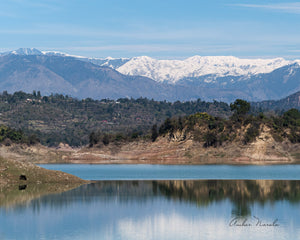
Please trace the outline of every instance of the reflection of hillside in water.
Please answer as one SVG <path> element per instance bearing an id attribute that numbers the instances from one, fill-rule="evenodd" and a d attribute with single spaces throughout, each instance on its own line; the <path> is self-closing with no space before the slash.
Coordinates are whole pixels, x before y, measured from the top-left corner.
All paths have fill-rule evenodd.
<path id="1" fill-rule="evenodd" d="M 165 198 L 171 200 L 195 204 L 200 207 L 204 207 L 214 202 L 226 200 L 231 201 L 233 205 L 232 214 L 239 216 L 250 215 L 250 208 L 251 204 L 258 203 L 263 205 L 267 202 L 273 202 L 281 200 L 286 200 L 292 203 L 296 203 L 300 202 L 300 181 L 274 180 L 170 180 L 162 181 L 101 181 L 79 187 L 70 191 L 58 194 L 46 195 L 31 201 L 32 207 L 37 209 L 43 205 L 57 208 L 61 208 L 69 206 L 76 202 L 89 203 L 101 201 L 103 202 L 110 201 L 117 201 L 121 204 L 126 204 L 134 201 L 142 204 L 152 200 L 158 197 Z M 25 190 L 19 193 L 24 196 Z M 22 208 L 22 203 L 17 206 Z"/>
<path id="2" fill-rule="evenodd" d="M 232 211 L 232 215 L 243 216 L 251 214 L 250 205 L 256 203 L 263 205 L 267 202 L 273 202 L 281 200 L 286 200 L 292 203 L 300 202 L 300 181 L 276 180 L 200 180 L 198 181 L 161 181 L 157 182 L 161 193 L 167 196 L 168 198 L 177 199 L 194 203 L 200 206 L 205 206 L 215 201 L 219 201 L 227 199 L 231 201 L 234 207 Z"/>
<path id="3" fill-rule="evenodd" d="M 0 187 L 0 208 L 15 208 L 16 206 L 20 206 L 29 204 L 33 200 L 35 200 L 47 195 L 54 194 L 54 196 L 59 196 L 60 193 L 68 191 L 72 189 L 76 189 L 80 184 L 76 183 L 67 184 L 49 183 L 44 184 L 38 184 L 18 185 L 14 184 L 3 188 Z"/>

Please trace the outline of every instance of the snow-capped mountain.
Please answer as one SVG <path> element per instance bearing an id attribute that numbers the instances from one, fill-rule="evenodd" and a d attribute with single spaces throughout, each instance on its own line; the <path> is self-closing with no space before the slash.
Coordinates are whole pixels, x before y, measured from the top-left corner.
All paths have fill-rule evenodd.
<path id="1" fill-rule="evenodd" d="M 175 83 L 184 78 L 195 78 L 207 75 L 211 76 L 203 81 L 210 82 L 214 79 L 221 77 L 232 76 L 243 76 L 247 78 L 253 75 L 265 73 L 269 73 L 281 67 L 295 63 L 300 63 L 300 60 L 292 61 L 286 60 L 282 58 L 266 59 L 242 59 L 230 56 L 209 56 L 205 57 L 197 56 L 191 57 L 184 60 L 158 60 L 145 56 L 133 58 L 118 68 L 116 69 L 120 72 L 126 75 L 131 75 L 144 76 L 155 80 L 161 82 Z"/>
<path id="2" fill-rule="evenodd" d="M 52 56 L 71 57 L 76 58 L 82 61 L 90 62 L 97 65 L 102 66 L 106 66 L 111 68 L 116 69 L 124 64 L 130 60 L 129 58 L 114 58 L 110 57 L 102 58 L 91 58 L 82 56 L 72 55 L 69 54 L 56 51 L 42 51 L 43 54 L 48 56 Z"/>
<path id="3" fill-rule="evenodd" d="M 19 49 L 11 51 L 0 53 L 0 56 L 3 56 L 11 54 L 16 55 L 43 55 L 43 54 L 40 50 L 33 48 L 19 48 Z"/>
<path id="4" fill-rule="evenodd" d="M 142 76 L 150 78 L 158 82 L 175 83 L 180 82 L 184 79 L 198 78 L 201 77 L 201 80 L 207 83 L 215 82 L 219 78 L 230 77 L 239 77 L 244 80 L 249 78 L 254 75 L 268 73 L 284 66 L 291 65 L 295 63 L 300 64 L 300 60 L 286 60 L 282 58 L 264 59 L 243 59 L 231 56 L 195 56 L 182 60 L 159 60 L 145 56 L 130 58 L 113 58 L 109 57 L 105 58 L 92 58 L 64 53 L 57 51 L 43 51 L 33 48 L 20 48 L 20 49 L 0 54 L 3 55 L 11 54 L 20 55 L 41 55 L 67 57 L 71 57 L 101 66 L 106 66 L 114 69 L 125 75 L 136 76 Z M 204 78 L 203 76 L 208 76 Z"/>
<path id="5" fill-rule="evenodd" d="M 91 58 L 83 56 L 73 55 L 66 53 L 58 51 L 41 51 L 35 48 L 19 48 L 19 49 L 2 53 L 0 53 L 0 56 L 3 56 L 11 54 L 14 55 L 28 56 L 33 55 L 58 56 L 56 57 L 69 57 L 78 59 L 82 61 L 90 62 L 97 65 L 102 66 L 106 66 L 111 68 L 116 69 L 124 64 L 130 60 L 129 58 L 114 58 L 110 57 L 104 58 Z"/>
<path id="6" fill-rule="evenodd" d="M 234 57 L 204 57 L 196 56 L 183 60 L 158 60 L 148 57 L 135 57 L 130 59 L 122 58 L 107 58 L 101 59 L 76 56 L 54 51 L 40 51 L 36 49 L 29 49 L 23 48 L 0 54 L 0 89 L 12 92 L 21 90 L 28 92 L 39 89 L 43 94 L 56 93 L 62 93 L 81 98 L 91 97 L 96 99 L 107 98 L 116 99 L 122 97 L 146 97 L 158 100 L 166 100 L 171 101 L 182 100 L 182 101 L 200 98 L 207 101 L 217 100 L 231 102 L 238 98 L 250 101 L 257 101 L 283 98 L 300 90 L 300 60 L 286 60 L 282 58 L 268 59 L 241 59 Z"/>

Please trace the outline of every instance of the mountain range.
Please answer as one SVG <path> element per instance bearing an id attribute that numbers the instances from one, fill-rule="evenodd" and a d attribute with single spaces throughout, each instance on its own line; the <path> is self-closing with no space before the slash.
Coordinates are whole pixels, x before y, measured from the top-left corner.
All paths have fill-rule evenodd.
<path id="1" fill-rule="evenodd" d="M 231 102 L 237 98 L 241 98 L 250 101 L 275 100 L 283 98 L 300 90 L 300 60 L 286 60 L 282 58 L 266 59 L 241 59 L 236 57 L 218 56 L 210 56 L 206 57 L 196 56 L 181 60 L 157 60 L 146 56 L 130 58 L 91 58 L 71 55 L 53 51 L 42 51 L 32 48 L 22 48 L 17 50 L 0 54 L 0 89 L 10 92 L 21 91 L 30 92 L 34 90 L 40 91 L 45 95 L 56 93 L 66 94 L 80 98 L 89 98 L 101 99 L 106 98 L 115 99 L 125 97 L 144 97 L 168 101 L 201 99 L 208 101 L 216 100 L 220 101 Z"/>

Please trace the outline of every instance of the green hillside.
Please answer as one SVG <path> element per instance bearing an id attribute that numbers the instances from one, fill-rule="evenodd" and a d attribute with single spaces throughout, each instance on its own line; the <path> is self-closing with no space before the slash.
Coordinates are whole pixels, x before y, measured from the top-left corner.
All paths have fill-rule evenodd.
<path id="1" fill-rule="evenodd" d="M 17 92 L 13 94 L 3 92 L 0 96 L 0 123 L 15 129 L 20 129 L 29 136 L 34 135 L 39 138 L 42 144 L 50 146 L 55 146 L 62 142 L 75 146 L 84 145 L 88 143 L 90 134 L 94 131 L 111 134 L 122 133 L 122 135 L 135 138 L 141 135 L 149 133 L 152 126 L 156 124 L 160 125 L 165 119 L 169 117 L 190 115 L 199 112 L 206 112 L 214 116 L 227 117 L 231 115 L 230 108 L 228 104 L 221 102 L 205 102 L 200 100 L 184 102 L 171 102 L 149 100 L 144 98 L 132 99 L 123 98 L 116 101 L 106 99 L 100 100 L 86 99 L 80 100 L 59 94 L 47 96 L 41 96 L 40 92 L 33 92 L 33 94 L 29 94 L 22 92 Z"/>

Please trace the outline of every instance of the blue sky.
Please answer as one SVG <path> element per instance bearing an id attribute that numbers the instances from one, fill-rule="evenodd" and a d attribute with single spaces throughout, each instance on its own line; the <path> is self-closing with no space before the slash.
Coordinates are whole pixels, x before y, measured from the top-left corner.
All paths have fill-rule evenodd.
<path id="1" fill-rule="evenodd" d="M 300 1 L 239 0 L 179 0 L 65 0 L 7 0 L 0 2 L 0 51 L 13 50 L 22 47 L 33 47 L 43 50 L 56 50 L 73 54 L 94 57 L 129 57 L 145 55 L 161 59 L 175 58 L 180 59 L 196 55 L 208 56 L 213 55 L 231 55 L 246 58 L 261 57 L 265 58 L 270 57 L 300 58 Z"/>

